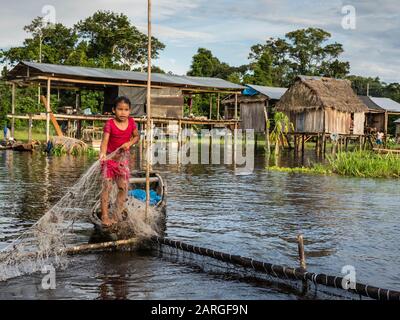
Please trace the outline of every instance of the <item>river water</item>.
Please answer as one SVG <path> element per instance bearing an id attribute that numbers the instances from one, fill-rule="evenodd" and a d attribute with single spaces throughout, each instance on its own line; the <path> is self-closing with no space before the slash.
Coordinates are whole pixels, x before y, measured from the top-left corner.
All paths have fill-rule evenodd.
<path id="1" fill-rule="evenodd" d="M 255 160 L 255 170 L 249 175 L 236 175 L 232 165 L 165 165 L 156 167 L 162 174 L 168 185 L 168 209 L 167 236 L 193 244 L 269 262 L 298 267 L 296 235 L 304 234 L 308 270 L 315 272 L 341 276 L 342 267 L 349 265 L 355 268 L 357 281 L 400 291 L 400 248 L 399 244 L 400 184 L 399 180 L 369 179 L 270 172 L 265 169 L 266 160 L 260 151 Z M 71 257 L 68 268 L 57 271 L 57 289 L 43 290 L 41 284 L 43 274 L 22 276 L 0 283 L 0 299 L 288 299 L 321 298 L 318 292 L 304 296 L 288 287 L 231 276 L 207 266 L 207 262 L 197 258 L 191 262 L 165 254 L 161 256 L 156 252 L 120 252 L 116 253 L 100 253 Z M 90 166 L 94 160 L 86 157 L 48 157 L 36 154 L 1 151 L 0 156 L 0 249 L 5 246 L 43 215 Z M 90 238 L 91 228 L 82 234 L 82 239 Z"/>

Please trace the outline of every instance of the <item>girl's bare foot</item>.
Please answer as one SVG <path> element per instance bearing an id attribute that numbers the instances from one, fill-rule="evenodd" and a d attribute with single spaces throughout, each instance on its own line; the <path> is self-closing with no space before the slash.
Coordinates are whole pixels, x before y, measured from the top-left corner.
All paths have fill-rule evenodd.
<path id="1" fill-rule="evenodd" d="M 115 223 L 112 219 L 106 218 L 107 219 L 102 219 L 102 224 L 104 227 L 108 227 L 113 226 L 111 225 Z"/>

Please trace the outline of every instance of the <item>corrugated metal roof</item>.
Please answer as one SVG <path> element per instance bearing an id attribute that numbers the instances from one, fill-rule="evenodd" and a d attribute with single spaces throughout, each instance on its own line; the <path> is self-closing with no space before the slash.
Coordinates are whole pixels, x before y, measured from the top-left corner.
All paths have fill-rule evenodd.
<path id="1" fill-rule="evenodd" d="M 400 104 L 397 102 L 389 98 L 382 98 L 374 97 L 370 97 L 371 100 L 380 107 L 388 111 L 389 112 L 396 112 L 400 113 Z"/>
<path id="2" fill-rule="evenodd" d="M 23 61 L 22 64 L 31 68 L 33 68 L 43 73 L 61 75 L 65 76 L 90 78 L 131 81 L 147 82 L 147 73 L 109 69 L 82 67 L 39 63 Z M 196 77 L 172 75 L 167 74 L 153 73 L 152 76 L 152 82 L 159 83 L 165 85 L 177 85 L 186 87 L 209 88 L 239 90 L 246 88 L 244 87 L 218 78 Z M 13 74 L 11 70 L 10 74 Z"/>
<path id="3" fill-rule="evenodd" d="M 400 123 L 400 118 L 396 120 L 395 119 L 394 123 Z"/>
<path id="4" fill-rule="evenodd" d="M 360 99 L 370 110 L 377 111 L 385 112 L 385 110 L 375 103 L 373 102 L 369 96 L 358 96 Z"/>
<path id="5" fill-rule="evenodd" d="M 263 86 L 248 84 L 246 86 L 250 87 L 251 88 L 268 97 L 270 98 L 268 99 L 273 99 L 278 100 L 286 93 L 287 89 L 288 88 L 273 87 Z"/>

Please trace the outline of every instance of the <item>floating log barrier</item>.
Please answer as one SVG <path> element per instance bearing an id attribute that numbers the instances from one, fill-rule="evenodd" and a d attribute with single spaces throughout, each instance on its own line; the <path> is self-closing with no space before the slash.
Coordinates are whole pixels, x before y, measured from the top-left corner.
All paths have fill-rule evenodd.
<path id="1" fill-rule="evenodd" d="M 68 248 L 62 251 L 63 254 L 71 255 L 80 254 L 87 252 L 97 251 L 101 250 L 110 249 L 115 249 L 120 248 L 125 246 L 127 247 L 128 246 L 132 248 L 132 246 L 136 247 L 140 245 L 143 241 L 137 238 L 131 238 L 133 239 L 115 241 L 99 243 L 91 244 L 85 244 Z"/>
<path id="2" fill-rule="evenodd" d="M 377 300 L 400 301 L 400 292 L 398 291 L 380 288 L 360 283 L 354 283 L 355 288 L 350 288 L 348 280 L 342 277 L 309 272 L 302 268 L 292 268 L 260 261 L 238 255 L 234 255 L 221 252 L 206 248 L 191 245 L 183 242 L 154 236 L 149 240 L 155 244 L 164 245 L 180 250 L 211 258 L 266 274 L 273 277 L 288 280 L 300 281 L 304 282 L 309 281 L 313 283 L 349 292 L 373 299 Z M 61 254 L 74 255 L 103 250 L 108 249 L 117 249 L 123 247 L 128 247 L 136 249 L 141 248 L 145 242 L 144 239 L 132 238 L 132 239 L 93 244 L 85 244 L 64 249 L 60 252 Z M 25 258 L 36 257 L 36 253 L 26 254 Z M 346 289 L 343 283 L 347 285 Z"/>
<path id="3" fill-rule="evenodd" d="M 359 283 L 355 283 L 355 289 L 347 289 L 343 288 L 342 283 L 344 282 L 348 284 L 347 280 L 338 276 L 331 276 L 324 274 L 319 274 L 305 271 L 301 268 L 296 268 L 298 269 L 263 262 L 237 255 L 233 255 L 187 244 L 182 242 L 158 237 L 152 237 L 153 242 L 196 254 L 209 257 L 214 259 L 257 271 L 278 278 L 291 280 L 310 281 L 315 284 L 318 284 L 333 288 L 344 290 L 377 300 L 391 300 L 400 301 L 400 292 L 376 287 Z"/>

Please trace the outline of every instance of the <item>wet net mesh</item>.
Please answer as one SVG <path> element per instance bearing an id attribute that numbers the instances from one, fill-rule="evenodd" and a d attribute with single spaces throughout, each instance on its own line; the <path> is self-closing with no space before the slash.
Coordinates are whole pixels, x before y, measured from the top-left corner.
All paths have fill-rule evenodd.
<path id="1" fill-rule="evenodd" d="M 78 223 L 90 222 L 92 213 L 100 210 L 100 199 L 104 177 L 100 161 L 96 161 L 73 186 L 69 188 L 65 195 L 52 207 L 32 226 L 0 252 L 0 282 L 10 278 L 39 271 L 46 265 L 51 264 L 55 267 L 66 267 L 68 261 L 65 257 L 65 250 L 70 243 L 76 245 L 79 238 L 74 227 Z M 158 211 L 150 207 L 146 219 L 145 203 L 128 196 L 123 209 L 125 217 L 124 226 L 125 237 L 134 236 L 140 238 L 146 238 L 157 235 L 159 231 L 156 222 L 160 219 Z M 110 191 L 110 212 L 114 212 L 118 189 L 114 182 Z M 107 160 L 113 159 L 116 153 L 107 156 Z M 127 159 L 130 153 L 123 153 L 122 157 Z M 129 161 L 121 161 L 121 163 L 129 163 Z M 93 228 L 88 224 L 88 228 Z"/>

